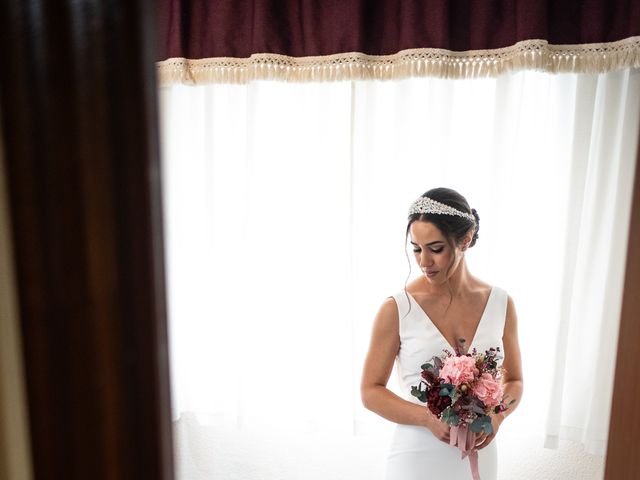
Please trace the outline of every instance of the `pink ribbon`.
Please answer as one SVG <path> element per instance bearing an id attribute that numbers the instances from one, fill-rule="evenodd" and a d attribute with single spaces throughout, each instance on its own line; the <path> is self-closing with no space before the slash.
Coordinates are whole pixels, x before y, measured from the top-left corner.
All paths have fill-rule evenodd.
<path id="1" fill-rule="evenodd" d="M 468 456 L 473 479 L 474 480 L 481 480 L 479 475 L 478 466 L 478 452 L 474 448 L 474 443 L 475 437 L 474 433 L 470 431 L 466 425 L 460 426 L 452 426 L 450 429 L 450 446 L 457 446 L 461 452 L 461 458 L 463 459 Z"/>

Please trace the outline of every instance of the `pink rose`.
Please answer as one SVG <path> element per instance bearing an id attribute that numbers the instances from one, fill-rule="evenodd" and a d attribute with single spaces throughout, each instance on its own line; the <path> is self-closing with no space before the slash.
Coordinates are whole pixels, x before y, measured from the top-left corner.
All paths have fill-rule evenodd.
<path id="1" fill-rule="evenodd" d="M 503 394 L 502 388 L 500 383 L 494 379 L 492 375 L 484 372 L 476 382 L 472 390 L 473 392 L 487 407 L 492 408 L 500 404 L 502 400 Z"/>
<path id="2" fill-rule="evenodd" d="M 466 356 L 452 356 L 445 359 L 439 375 L 442 380 L 457 386 L 463 383 L 472 381 L 479 372 L 474 358 Z"/>

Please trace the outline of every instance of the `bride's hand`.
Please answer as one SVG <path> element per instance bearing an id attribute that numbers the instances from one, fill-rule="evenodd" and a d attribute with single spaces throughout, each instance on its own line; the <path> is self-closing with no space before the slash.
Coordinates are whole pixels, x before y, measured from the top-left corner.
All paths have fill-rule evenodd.
<path id="1" fill-rule="evenodd" d="M 492 434 L 487 434 L 483 432 L 479 434 L 477 434 L 475 442 L 475 449 L 479 450 L 487 446 L 495 437 L 501 424 L 504 419 L 504 414 L 490 414 L 491 422 L 493 430 Z"/>
<path id="2" fill-rule="evenodd" d="M 432 433 L 436 438 L 445 443 L 449 444 L 450 438 L 450 426 L 436 417 L 436 416 L 429 412 L 429 419 L 426 426 Z"/>

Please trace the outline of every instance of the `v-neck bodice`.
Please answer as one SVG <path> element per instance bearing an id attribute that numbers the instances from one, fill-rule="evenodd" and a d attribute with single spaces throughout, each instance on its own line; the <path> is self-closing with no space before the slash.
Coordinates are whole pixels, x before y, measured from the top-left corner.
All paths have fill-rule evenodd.
<path id="1" fill-rule="evenodd" d="M 413 296 L 407 292 L 410 300 L 413 304 L 423 315 L 428 325 L 436 330 L 441 336 L 446 348 L 453 352 L 456 351 L 456 347 L 450 343 L 442 331 L 429 316 Z M 495 287 L 492 287 L 477 325 L 476 326 L 474 333 L 471 337 L 471 340 L 465 339 L 466 342 L 465 353 L 469 352 L 473 348 L 475 339 L 476 339 L 478 332 L 482 327 L 485 316 L 494 296 Z"/>
<path id="2" fill-rule="evenodd" d="M 434 356 L 442 354 L 445 349 L 453 352 L 453 348 L 413 297 L 403 290 L 393 295 L 398 308 L 399 322 L 400 348 L 396 358 L 396 367 L 406 399 L 415 403 L 420 402 L 410 394 L 412 384 L 417 386 L 420 381 L 421 365 Z M 508 294 L 501 288 L 493 286 L 472 340 L 468 343 L 466 348 L 470 351 L 475 348 L 479 351 L 483 351 L 493 347 L 498 347 L 503 350 L 502 338 L 504 329 Z"/>

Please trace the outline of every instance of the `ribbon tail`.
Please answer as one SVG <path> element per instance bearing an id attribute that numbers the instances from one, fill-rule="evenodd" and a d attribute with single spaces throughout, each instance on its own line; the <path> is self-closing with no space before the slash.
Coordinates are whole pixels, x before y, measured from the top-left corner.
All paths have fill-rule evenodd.
<path id="1" fill-rule="evenodd" d="M 465 447 L 466 452 L 471 452 L 475 447 L 475 434 L 469 430 L 468 431 L 465 439 L 466 441 L 466 449 Z"/>
<path id="2" fill-rule="evenodd" d="M 473 480 L 480 480 L 478 464 L 478 452 L 475 448 L 474 442 L 475 440 L 475 436 L 465 424 L 460 426 L 452 426 L 450 429 L 450 446 L 456 446 L 461 452 L 461 458 L 463 459 L 468 456 Z"/>
<path id="3" fill-rule="evenodd" d="M 451 426 L 450 429 L 450 446 L 456 446 L 456 444 L 458 436 L 458 427 L 456 426 Z"/>
<path id="4" fill-rule="evenodd" d="M 478 452 L 476 450 L 469 452 L 469 459 L 472 476 L 473 480 L 481 480 L 479 475 L 478 462 Z"/>
<path id="5" fill-rule="evenodd" d="M 467 426 L 463 426 L 458 428 L 458 435 L 457 444 L 462 453 L 462 459 L 467 455 L 468 448 L 467 447 L 467 441 L 469 434 Z"/>

